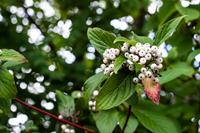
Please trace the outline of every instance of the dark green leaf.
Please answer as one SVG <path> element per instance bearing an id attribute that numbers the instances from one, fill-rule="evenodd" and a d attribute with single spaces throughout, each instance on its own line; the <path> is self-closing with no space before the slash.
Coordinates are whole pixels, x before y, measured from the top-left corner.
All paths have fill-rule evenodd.
<path id="1" fill-rule="evenodd" d="M 86 101 L 88 101 L 90 96 L 91 96 L 92 92 L 99 87 L 100 87 L 101 83 L 107 78 L 107 76 L 101 72 L 101 73 L 96 74 L 87 79 L 85 83 L 84 84 L 84 91 L 85 89 L 84 93 L 84 97 Z"/>
<path id="2" fill-rule="evenodd" d="M 132 44 L 133 45 L 137 43 L 137 41 L 133 40 L 134 39 L 130 40 L 124 37 L 117 37 L 114 41 L 114 43 L 121 42 L 125 42 L 129 44 Z"/>
<path id="3" fill-rule="evenodd" d="M 183 62 L 177 62 L 177 63 L 170 66 L 169 67 L 166 71 L 164 71 L 160 74 L 163 76 L 159 78 L 159 83 L 162 84 L 166 83 L 175 79 L 181 76 L 182 75 L 184 75 L 190 77 L 194 74 L 194 70 L 193 67 Z"/>
<path id="4" fill-rule="evenodd" d="M 56 97 L 58 104 L 58 109 L 59 113 L 63 115 L 63 116 L 67 116 L 67 117 L 73 114 L 75 110 L 75 104 L 74 100 L 71 96 L 67 95 L 66 95 L 60 91 L 57 90 L 56 93 Z"/>
<path id="5" fill-rule="evenodd" d="M 90 41 L 90 42 L 100 54 L 104 54 L 102 53 L 108 48 L 116 48 L 117 46 L 118 45 L 114 45 L 113 42 L 115 39 L 115 35 L 113 35 L 113 34 L 103 30 L 99 28 L 89 28 L 87 32 L 87 35 Z"/>
<path id="6" fill-rule="evenodd" d="M 132 31 L 133 39 L 134 39 L 138 42 L 144 43 L 148 43 L 152 44 L 153 42 L 153 40 L 145 36 L 139 36 L 133 32 Z"/>
<path id="7" fill-rule="evenodd" d="M 109 110 L 107 111 L 103 111 L 96 113 L 93 114 L 93 117 L 96 123 L 97 127 L 100 132 L 101 133 L 112 133 L 112 132 L 116 126 L 118 121 L 117 118 L 117 111 L 113 110 Z"/>
<path id="8" fill-rule="evenodd" d="M 132 107 L 132 110 L 135 115 L 143 126 L 151 131 L 151 132 L 156 133 L 180 133 L 180 130 L 176 123 L 167 117 L 164 116 L 156 112 L 154 112 L 147 110 L 143 110 L 139 108 L 134 107 L 133 109 Z"/>
<path id="9" fill-rule="evenodd" d="M 133 94 L 134 90 L 131 76 L 127 75 L 126 73 L 121 72 L 116 75 L 117 74 L 113 74 L 106 82 L 102 87 L 99 94 L 96 98 L 97 104 L 96 106 L 97 110 L 106 110 L 115 107 L 119 105 L 125 101 Z"/>
<path id="10" fill-rule="evenodd" d="M 4 99 L 0 98 L 0 102 L 1 100 L 0 105 L 0 109 L 2 112 L 3 113 L 7 115 L 10 113 L 10 109 L 11 101 L 10 99 Z"/>
<path id="11" fill-rule="evenodd" d="M 186 22 L 192 21 L 198 19 L 200 16 L 200 12 L 198 10 L 191 8 L 187 7 L 187 8 L 182 7 L 182 6 L 178 4 L 177 3 L 176 8 L 181 15 L 185 15 L 185 18 Z"/>
<path id="12" fill-rule="evenodd" d="M 172 36 L 175 31 L 177 27 L 181 21 L 185 16 L 180 16 L 182 17 L 178 17 L 171 20 L 161 26 L 158 30 L 156 34 L 155 40 L 154 40 L 153 44 L 155 45 L 159 45 L 163 43 L 165 41 Z"/>
<path id="13" fill-rule="evenodd" d="M 0 60 L 6 63 L 3 64 L 4 67 L 9 67 L 13 66 L 27 62 L 26 58 L 22 55 L 16 51 L 11 49 L 2 49 L 0 52 Z"/>
<path id="14" fill-rule="evenodd" d="M 125 132 L 123 133 L 133 133 L 136 129 L 139 123 L 138 122 L 136 118 L 132 115 L 131 114 L 128 120 L 127 127 L 126 125 Z M 127 118 L 127 114 L 120 112 L 118 114 L 118 118 L 119 124 L 121 128 L 122 130 L 125 124 L 125 122 Z"/>
<path id="15" fill-rule="evenodd" d="M 126 59 L 125 60 L 124 56 L 120 56 L 116 58 L 114 66 L 116 66 L 114 68 L 114 72 L 117 73 L 118 71 L 118 69 L 119 71 L 122 65 L 125 61 Z"/>
<path id="16" fill-rule="evenodd" d="M 17 91 L 14 80 L 13 76 L 9 73 L 9 71 L 3 68 L 0 68 L 0 98 L 8 99 L 13 98 L 16 96 Z"/>

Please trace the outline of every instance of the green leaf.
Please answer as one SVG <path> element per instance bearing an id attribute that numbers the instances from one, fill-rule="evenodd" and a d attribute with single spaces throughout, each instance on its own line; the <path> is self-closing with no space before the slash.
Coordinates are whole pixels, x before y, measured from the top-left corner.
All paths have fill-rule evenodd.
<path id="1" fill-rule="evenodd" d="M 170 38 L 175 31 L 177 27 L 181 21 L 185 16 L 180 16 L 182 17 L 178 17 L 171 20 L 161 26 L 158 30 L 156 34 L 155 39 L 153 43 L 155 45 L 159 45 L 161 44 L 169 38 Z"/>
<path id="2" fill-rule="evenodd" d="M 133 108 L 132 109 L 132 110 L 135 115 L 138 119 L 142 125 L 152 132 L 155 133 L 180 133 L 180 130 L 178 125 L 173 121 L 167 117 L 164 116 L 156 112 L 151 111 L 147 110 L 143 110 L 139 108 L 135 107 Z"/>
<path id="3" fill-rule="evenodd" d="M 127 77 L 127 73 L 126 73 L 121 72 L 116 75 L 117 74 L 113 74 L 105 83 L 102 87 L 99 94 L 96 98 L 97 104 L 96 106 L 97 110 L 106 110 L 115 107 L 119 105 L 125 101 L 133 94 L 134 90 L 131 76 L 129 74 Z"/>
<path id="4" fill-rule="evenodd" d="M 3 113 L 7 115 L 10 113 L 10 109 L 11 101 L 10 99 L 4 99 L 0 98 L 0 102 L 1 100 L 0 105 L 0 109 L 2 112 Z"/>
<path id="5" fill-rule="evenodd" d="M 16 51 L 11 49 L 4 49 L 0 50 L 0 61 L 6 62 L 2 65 L 5 67 L 9 67 L 21 64 L 27 62 L 26 58 L 22 55 Z"/>
<path id="6" fill-rule="evenodd" d="M 117 45 L 114 45 L 113 42 L 115 39 L 115 35 L 109 32 L 103 30 L 99 28 L 89 28 L 87 32 L 87 35 L 90 41 L 90 42 L 100 54 L 104 54 L 102 53 L 108 48 L 117 48 Z"/>
<path id="7" fill-rule="evenodd" d="M 133 39 L 134 39 L 138 42 L 144 43 L 148 43 L 152 44 L 153 42 L 153 40 L 145 36 L 139 36 L 133 32 L 132 31 Z"/>
<path id="8" fill-rule="evenodd" d="M 117 118 L 117 111 L 113 110 L 106 110 L 108 111 L 103 111 L 96 113 L 93 114 L 93 117 L 96 123 L 97 127 L 100 132 L 101 133 L 112 133 L 112 132 L 116 126 L 118 121 Z"/>
<path id="9" fill-rule="evenodd" d="M 73 97 L 69 96 L 71 95 L 66 95 L 60 91 L 57 90 L 56 93 L 56 97 L 58 104 L 58 110 L 61 115 L 62 113 L 62 115 L 67 117 L 73 114 L 75 110 L 75 103 Z"/>
<path id="10" fill-rule="evenodd" d="M 138 122 L 136 118 L 132 115 L 131 114 L 128 120 L 127 127 L 126 125 L 125 132 L 123 133 L 133 133 L 136 129 L 139 123 Z M 125 122 L 127 118 L 127 114 L 120 112 L 118 114 L 118 118 L 119 124 L 121 128 L 122 130 L 125 124 Z"/>
<path id="11" fill-rule="evenodd" d="M 124 63 L 126 59 L 125 60 L 124 56 L 121 56 L 120 54 L 120 56 L 116 58 L 114 66 L 114 72 L 117 73 L 118 71 L 118 69 L 119 71 L 121 67 L 123 63 Z"/>
<path id="12" fill-rule="evenodd" d="M 159 83 L 162 84 L 166 83 L 175 79 L 181 76 L 182 75 L 189 76 L 187 77 L 192 77 L 193 73 L 194 75 L 194 71 L 193 67 L 183 62 L 178 62 L 170 66 L 169 67 L 166 71 L 164 71 L 160 74 L 163 76 L 159 78 Z"/>
<path id="13" fill-rule="evenodd" d="M 182 15 L 185 15 L 185 18 L 186 22 L 192 21 L 198 19 L 200 16 L 200 12 L 198 10 L 191 8 L 187 7 L 187 8 L 182 7 L 180 4 L 177 4 L 176 7 L 177 11 Z"/>
<path id="14" fill-rule="evenodd" d="M 84 90 L 85 90 L 83 95 L 86 101 L 88 101 L 90 96 L 91 96 L 92 92 L 99 87 L 100 87 L 101 83 L 107 78 L 107 76 L 101 72 L 102 73 L 98 73 L 94 75 L 87 79 L 85 83 L 84 84 Z"/>
<path id="15" fill-rule="evenodd" d="M 14 98 L 16 95 L 17 91 L 14 80 L 13 76 L 9 73 L 9 71 L 3 68 L 0 68 L 0 98 L 7 99 Z"/>
<path id="16" fill-rule="evenodd" d="M 200 49 L 198 49 L 196 50 L 191 52 L 188 57 L 187 59 L 187 63 L 190 64 L 192 62 L 196 55 L 200 54 Z"/>
<path id="17" fill-rule="evenodd" d="M 124 37 L 116 37 L 116 40 L 115 38 L 114 43 L 121 42 L 125 42 L 129 44 L 130 44 L 134 45 L 138 42 L 132 39 L 130 40 Z"/>

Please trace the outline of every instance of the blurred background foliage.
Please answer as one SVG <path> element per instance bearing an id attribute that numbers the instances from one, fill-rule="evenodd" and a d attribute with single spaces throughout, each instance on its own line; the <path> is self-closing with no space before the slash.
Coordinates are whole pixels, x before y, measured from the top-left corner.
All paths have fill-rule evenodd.
<path id="1" fill-rule="evenodd" d="M 89 0 L 0 0 L 0 48 L 15 49 L 24 55 L 29 62 L 14 68 L 10 68 L 14 74 L 18 90 L 17 97 L 31 104 L 57 115 L 64 112 L 65 116 L 67 117 L 80 111 L 77 116 L 80 124 L 96 129 L 95 123 L 87 107 L 83 102 L 82 96 L 83 84 L 88 77 L 100 71 L 99 67 L 102 58 L 91 45 L 87 37 L 87 29 L 90 27 L 98 27 L 122 36 L 130 37 L 132 31 L 139 35 L 147 36 L 153 38 L 160 25 L 169 20 L 177 16 L 184 15 L 188 15 L 171 38 L 161 45 L 164 54 L 166 66 L 178 61 L 185 61 L 190 53 L 200 47 L 200 0 L 116 0 L 101 0 L 97 1 Z M 150 110 L 161 112 L 177 120 L 181 128 L 181 132 L 188 133 L 196 133 L 198 129 L 198 121 L 200 117 L 200 58 L 192 58 L 190 64 L 194 67 L 195 73 L 192 78 L 187 78 L 183 76 L 177 79 L 167 83 L 162 86 L 161 99 L 161 105 L 156 107 L 148 102 L 141 106 Z M 11 105 L 4 113 L 0 114 L 0 129 L 4 132 L 53 132 L 61 132 L 60 123 L 21 106 L 13 101 Z M 64 92 L 67 96 L 71 96 L 75 99 L 68 97 L 68 101 L 75 101 L 75 105 L 67 105 L 70 103 L 64 103 L 65 107 L 59 106 L 63 100 L 55 97 L 61 95 L 60 92 Z M 136 131 L 140 133 L 150 132 L 144 128 L 140 123 Z M 77 129 L 76 132 L 83 132 Z M 119 129 L 116 127 L 116 133 Z M 17 120 L 20 119 L 25 121 Z"/>

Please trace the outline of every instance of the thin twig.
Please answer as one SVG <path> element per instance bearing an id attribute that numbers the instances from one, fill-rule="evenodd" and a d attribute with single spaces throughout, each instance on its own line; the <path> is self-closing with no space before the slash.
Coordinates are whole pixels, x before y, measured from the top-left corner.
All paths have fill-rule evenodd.
<path id="1" fill-rule="evenodd" d="M 59 119 L 57 116 L 50 113 L 44 110 L 38 108 L 34 106 L 30 105 L 23 101 L 17 98 L 13 99 L 18 103 L 19 103 L 24 106 L 32 110 L 34 110 L 42 114 L 50 117 L 55 120 L 65 124 L 68 124 L 74 127 L 87 131 L 89 133 L 96 133 L 96 132 L 90 129 L 74 123 L 64 119 Z"/>
<path id="2" fill-rule="evenodd" d="M 129 104 L 128 111 L 125 123 L 121 131 L 121 133 L 125 133 L 124 132 L 127 126 L 129 118 L 130 118 L 131 112 L 131 105 L 130 106 Z"/>

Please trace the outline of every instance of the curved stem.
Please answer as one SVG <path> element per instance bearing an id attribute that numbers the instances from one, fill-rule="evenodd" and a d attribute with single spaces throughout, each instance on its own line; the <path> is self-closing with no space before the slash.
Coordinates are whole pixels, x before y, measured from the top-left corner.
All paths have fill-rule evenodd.
<path id="1" fill-rule="evenodd" d="M 96 132 L 90 129 L 74 123 L 64 119 L 59 119 L 57 116 L 50 113 L 44 110 L 38 108 L 34 106 L 30 105 L 23 101 L 17 98 L 14 99 L 14 100 L 24 106 L 32 110 L 34 110 L 42 114 L 50 117 L 55 120 L 65 124 L 68 124 L 74 127 L 87 131 L 89 133 L 94 133 Z"/>
<path id="2" fill-rule="evenodd" d="M 131 105 L 129 105 L 128 111 L 125 123 L 121 132 L 121 133 L 125 133 L 124 132 L 127 126 L 129 118 L 130 118 L 131 112 Z"/>

